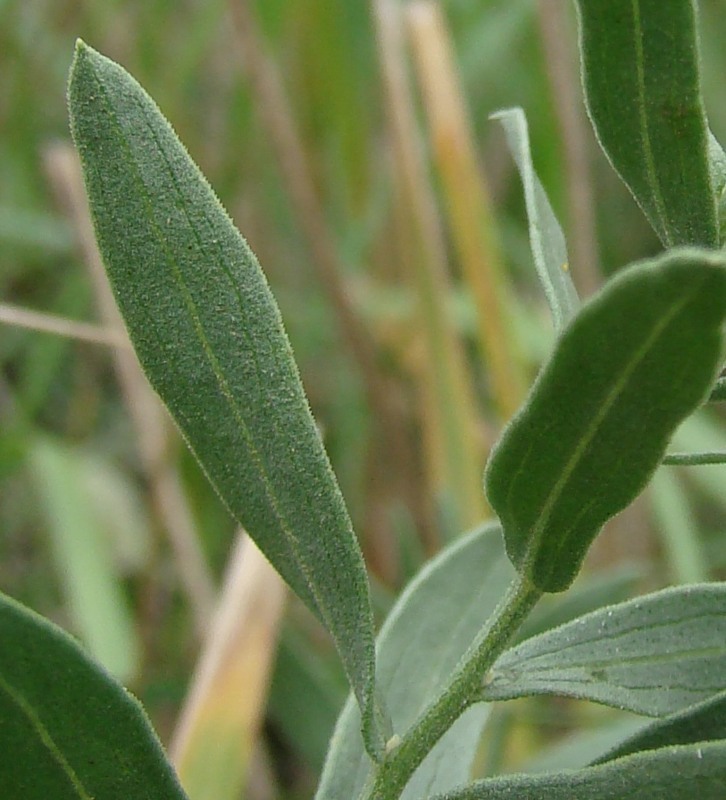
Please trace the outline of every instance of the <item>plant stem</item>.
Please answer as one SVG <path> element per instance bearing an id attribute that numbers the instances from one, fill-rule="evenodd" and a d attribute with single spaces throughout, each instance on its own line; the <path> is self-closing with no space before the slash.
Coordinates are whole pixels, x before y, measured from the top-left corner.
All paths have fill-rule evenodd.
<path id="1" fill-rule="evenodd" d="M 726 451 L 712 451 L 708 452 L 684 453 L 671 453 L 666 455 L 661 462 L 665 465 L 691 466 L 706 465 L 717 465 L 726 463 Z"/>
<path id="2" fill-rule="evenodd" d="M 451 683 L 405 735 L 398 746 L 385 758 L 363 800 L 397 800 L 414 772 L 434 746 L 464 711 L 478 699 L 486 674 L 543 593 L 524 576 L 518 576 L 488 622 L 458 666 Z"/>

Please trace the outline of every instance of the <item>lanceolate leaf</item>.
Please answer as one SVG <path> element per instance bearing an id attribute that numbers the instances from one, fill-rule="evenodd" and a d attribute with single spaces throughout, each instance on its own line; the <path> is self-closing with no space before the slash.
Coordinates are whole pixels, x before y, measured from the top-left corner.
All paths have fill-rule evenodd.
<path id="1" fill-rule="evenodd" d="M 536 269 L 550 308 L 555 328 L 559 329 L 568 322 L 577 309 L 579 301 L 570 273 L 565 239 L 545 192 L 534 170 L 530 150 L 528 129 L 525 114 L 521 108 L 512 108 L 495 113 L 492 118 L 500 121 L 505 131 L 508 144 L 519 171 L 523 186 L 529 224 L 530 243 Z"/>
<path id="2" fill-rule="evenodd" d="M 722 800 L 726 793 L 726 742 L 706 742 L 699 744 L 661 749 L 628 757 L 600 766 L 540 776 L 519 775 L 477 782 L 458 791 L 436 796 L 430 800 L 681 800 L 693 796 L 701 800 Z"/>
<path id="3" fill-rule="evenodd" d="M 107 797 L 128 800 L 185 800 L 185 796 L 140 705 L 134 698 L 90 660 L 70 637 L 52 624 L 0 594 L 0 797 L 28 800 L 103 800 Z"/>
<path id="4" fill-rule="evenodd" d="M 69 97 L 73 135 L 80 154 L 98 241 L 116 296 L 140 362 L 224 501 L 285 579 L 331 631 L 364 714 L 366 730 L 372 731 L 374 666 L 373 625 L 363 561 L 346 510 L 310 412 L 277 307 L 257 261 L 153 101 L 123 69 L 79 41 L 70 80 Z M 384 739 L 380 732 L 369 737 L 370 748 L 380 751 Z"/>
<path id="5" fill-rule="evenodd" d="M 503 551 L 499 528 L 489 526 L 482 530 L 457 540 L 425 567 L 400 597 L 386 621 L 378 638 L 378 670 L 381 689 L 386 692 L 395 732 L 401 737 L 427 706 L 442 691 L 456 665 L 489 617 L 512 579 L 513 572 Z M 479 704 L 467 710 L 439 742 L 416 772 L 402 795 L 404 800 L 419 800 L 467 781 L 488 712 L 487 705 Z M 359 719 L 356 705 L 349 699 L 338 721 L 316 798 L 320 800 L 354 800 L 359 797 L 370 772 L 371 764 L 364 751 L 359 731 Z"/>
<path id="6" fill-rule="evenodd" d="M 493 667 L 482 697 L 488 700 L 498 700 L 536 694 L 557 694 L 591 700 L 649 716 L 665 716 L 712 697 L 726 688 L 726 584 L 703 584 L 670 589 L 597 611 L 526 641 L 503 654 Z"/>
<path id="7" fill-rule="evenodd" d="M 667 247 L 686 244 L 718 247 L 719 235 L 709 158 L 708 129 L 701 95 L 696 25 L 696 3 L 692 0 L 578 0 L 583 78 L 588 109 L 602 147 Z"/>
<path id="8" fill-rule="evenodd" d="M 584 307 L 560 337 L 552 357 L 539 376 L 524 407 L 505 430 L 486 470 L 486 488 L 490 502 L 502 522 L 508 554 L 516 566 L 545 592 L 566 589 L 577 574 L 584 554 L 603 523 L 637 496 L 664 455 L 667 442 L 680 421 L 698 406 L 712 385 L 722 352 L 722 326 L 726 311 L 726 268 L 723 254 L 682 249 L 625 270 Z"/>
<path id="9" fill-rule="evenodd" d="M 716 740 L 726 740 L 726 691 L 716 696 L 683 711 L 652 723 L 625 740 L 598 759 L 595 763 L 603 763 L 641 751 L 652 750 L 673 745 L 679 745 Z"/>

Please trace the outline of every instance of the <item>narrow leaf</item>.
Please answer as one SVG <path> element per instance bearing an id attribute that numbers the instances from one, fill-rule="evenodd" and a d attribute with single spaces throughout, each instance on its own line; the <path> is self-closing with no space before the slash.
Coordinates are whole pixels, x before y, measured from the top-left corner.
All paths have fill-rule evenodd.
<path id="1" fill-rule="evenodd" d="M 604 763 L 633 753 L 675 745 L 683 745 L 705 741 L 726 740 L 726 692 L 721 694 L 678 713 L 659 720 L 642 729 L 613 748 L 594 763 Z"/>
<path id="2" fill-rule="evenodd" d="M 380 684 L 388 699 L 395 733 L 402 736 L 421 713 L 445 686 L 458 662 L 494 610 L 512 578 L 513 572 L 503 551 L 499 528 L 489 527 L 457 540 L 427 565 L 402 594 L 387 619 L 378 638 L 378 671 Z M 418 800 L 437 791 L 443 791 L 468 780 L 482 729 L 488 715 L 488 707 L 480 704 L 467 711 L 439 742 L 413 776 L 402 796 L 406 800 Z M 371 765 L 364 752 L 359 730 L 358 712 L 350 698 L 338 721 L 316 798 L 320 800 L 353 800 L 359 796 L 370 773 Z"/>
<path id="3" fill-rule="evenodd" d="M 585 95 L 590 116 L 603 149 L 645 213 L 666 247 L 687 244 L 715 247 L 720 243 L 709 155 L 708 129 L 701 95 L 695 0 L 577 0 L 580 22 L 580 41 Z"/>
<path id="4" fill-rule="evenodd" d="M 498 700 L 537 694 L 554 694 L 590 700 L 649 716 L 666 716 L 713 696 L 726 688 L 726 584 L 701 584 L 670 589 L 597 611 L 526 641 L 503 654 L 493 668 L 483 694 L 485 700 Z"/>
<path id="5" fill-rule="evenodd" d="M 518 775 L 477 782 L 468 787 L 443 795 L 434 796 L 431 800 L 540 800 L 621 800 L 682 800 L 695 794 L 699 800 L 722 800 L 726 793 L 726 742 L 706 743 L 661 749 L 628 757 L 600 766 L 548 775 L 538 776 Z"/>
<path id="6" fill-rule="evenodd" d="M 310 412 L 277 307 L 257 261 L 151 98 L 122 68 L 79 41 L 69 86 L 72 132 L 81 157 L 97 238 L 120 308 L 142 366 L 226 504 L 285 579 L 330 630 L 362 708 L 370 749 L 380 753 L 384 736 L 373 732 L 374 661 L 372 616 L 364 566 L 351 523 Z"/>
<path id="7" fill-rule="evenodd" d="M 560 338 L 551 359 L 540 374 L 524 407 L 508 426 L 490 458 L 485 477 L 488 498 L 503 524 L 507 551 L 514 564 L 545 592 L 567 589 L 577 573 L 585 553 L 604 522 L 638 496 L 662 458 L 669 438 L 679 423 L 701 403 L 713 383 L 722 355 L 722 325 L 726 310 L 726 262 L 721 254 L 682 249 L 625 270 L 585 305 Z"/>
<path id="8" fill-rule="evenodd" d="M 119 680 L 130 681 L 136 673 L 140 658 L 140 645 L 115 564 L 109 537 L 88 496 L 88 485 L 85 480 L 83 456 L 50 440 L 38 437 L 30 443 L 28 451 L 29 465 L 35 481 L 38 501 L 46 517 L 51 548 L 65 601 L 73 622 L 75 631 L 95 658 Z"/>
<path id="9" fill-rule="evenodd" d="M 522 108 L 512 108 L 493 114 L 491 118 L 500 121 L 504 129 L 507 141 L 522 181 L 529 224 L 530 245 L 536 269 L 552 314 L 555 330 L 563 327 L 575 313 L 579 305 L 579 300 L 569 272 L 569 262 L 564 235 L 553 211 L 546 194 L 535 172 L 531 155 L 527 122 Z"/>
<path id="10" fill-rule="evenodd" d="M 185 796 L 139 703 L 117 683 L 92 662 L 69 636 L 55 626 L 4 595 L 0 596 L 0 797 L 28 800 L 96 800 L 119 798 L 126 800 L 185 800 Z"/>

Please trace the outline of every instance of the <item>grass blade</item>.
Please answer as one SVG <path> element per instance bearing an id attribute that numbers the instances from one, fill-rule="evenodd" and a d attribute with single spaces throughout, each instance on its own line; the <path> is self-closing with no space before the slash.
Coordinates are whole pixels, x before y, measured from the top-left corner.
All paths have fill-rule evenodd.
<path id="1" fill-rule="evenodd" d="M 541 694 L 552 694 L 589 700 L 652 717 L 663 717 L 705 700 L 724 689 L 724 673 L 726 669 L 726 587 L 721 584 L 699 584 L 665 590 L 617 605 L 604 608 L 525 641 L 503 654 L 493 667 L 482 697 L 489 701 Z"/>

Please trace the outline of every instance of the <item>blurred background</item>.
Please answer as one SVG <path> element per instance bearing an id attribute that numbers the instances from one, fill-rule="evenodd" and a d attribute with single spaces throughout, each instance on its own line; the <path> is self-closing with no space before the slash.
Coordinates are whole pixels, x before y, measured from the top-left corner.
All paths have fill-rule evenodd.
<path id="1" fill-rule="evenodd" d="M 77 36 L 127 68 L 157 101 L 259 257 L 281 309 L 311 404 L 353 518 L 373 578 L 376 613 L 382 619 L 399 589 L 445 542 L 488 516 L 480 479 L 487 452 L 526 392 L 554 337 L 532 263 L 521 186 L 499 125 L 487 118 L 496 109 L 521 105 L 528 117 L 534 163 L 568 238 L 571 273 L 583 297 L 592 294 L 610 273 L 661 248 L 640 211 L 598 148 L 581 102 L 574 7 L 563 0 L 22 0 L 0 0 L 0 589 L 69 629 L 142 700 L 194 799 L 310 797 L 346 687 L 327 638 L 247 545 L 173 429 L 138 373 L 99 270 L 68 132 L 65 86 Z M 606 600 L 670 583 L 724 577 L 725 467 L 661 468 L 648 495 L 606 530 L 587 567 L 609 587 Z M 542 745 L 554 745 L 576 722 L 598 728 L 611 713 L 541 700 L 513 704 L 482 756 L 481 773 L 523 766 Z M 704 88 L 711 126 L 719 141 L 726 142 L 726 6 L 722 0 L 700 2 Z M 716 408 L 693 418 L 678 435 L 677 450 L 726 449 L 726 431 Z M 199 757 L 216 734 L 223 742 Z"/>

